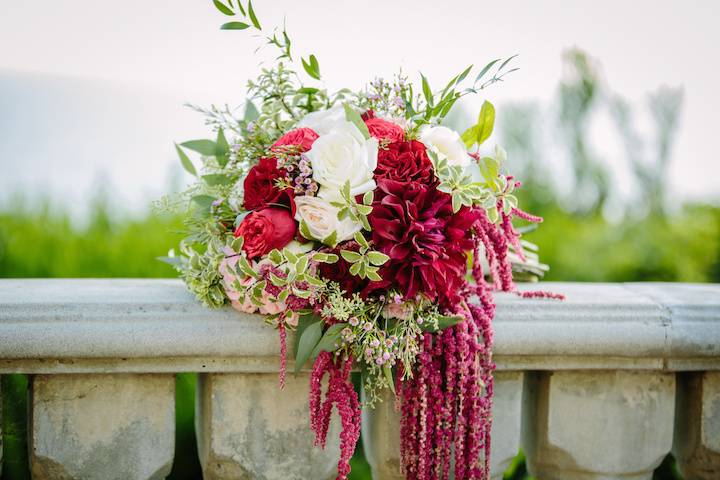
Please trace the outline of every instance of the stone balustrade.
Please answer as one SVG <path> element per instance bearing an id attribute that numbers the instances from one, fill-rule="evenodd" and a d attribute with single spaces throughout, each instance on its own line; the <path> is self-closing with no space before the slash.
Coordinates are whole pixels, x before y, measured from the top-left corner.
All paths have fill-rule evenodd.
<path id="1" fill-rule="evenodd" d="M 196 403 L 196 430 L 205 479 L 333 479 L 338 450 L 336 422 L 332 426 L 326 450 L 313 449 L 307 414 L 308 373 L 290 374 L 284 391 L 278 391 L 278 335 L 257 316 L 240 314 L 230 309 L 210 310 L 198 304 L 177 280 L 1 280 L 0 285 L 0 373 L 32 373 L 29 404 L 30 466 L 34 479 L 163 479 L 171 470 L 174 452 L 174 373 L 200 372 Z M 529 472 L 541 480 L 649 479 L 666 454 L 672 450 L 686 479 L 720 479 L 720 286 L 677 284 L 545 284 L 542 288 L 566 294 L 566 302 L 521 298 L 508 294 L 497 295 L 495 358 L 497 365 L 491 465 L 494 479 L 499 479 L 521 446 L 526 453 Z M 398 417 L 390 400 L 363 414 L 363 433 L 366 455 L 377 480 L 399 479 Z"/>

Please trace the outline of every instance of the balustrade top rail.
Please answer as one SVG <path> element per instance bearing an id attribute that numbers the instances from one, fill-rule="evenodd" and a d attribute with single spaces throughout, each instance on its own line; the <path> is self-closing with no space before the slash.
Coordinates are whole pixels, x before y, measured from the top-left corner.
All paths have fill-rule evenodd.
<path id="1" fill-rule="evenodd" d="M 0 373 L 143 372 L 208 371 L 272 371 L 277 369 L 278 337 L 274 329 L 265 325 L 261 316 L 241 314 L 229 308 L 212 310 L 200 305 L 178 280 L 93 279 L 0 280 Z M 520 287 L 524 289 L 542 289 L 565 294 L 568 300 L 524 299 L 512 294 L 497 294 L 494 355 L 500 370 L 618 369 L 685 370 L 720 370 L 720 285 L 652 283 L 613 284 L 569 283 L 542 283 Z"/>

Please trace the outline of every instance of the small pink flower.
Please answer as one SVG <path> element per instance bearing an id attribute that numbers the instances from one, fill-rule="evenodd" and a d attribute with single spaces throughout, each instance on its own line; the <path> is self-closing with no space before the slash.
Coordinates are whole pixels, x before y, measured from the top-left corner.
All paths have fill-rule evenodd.
<path id="1" fill-rule="evenodd" d="M 242 303 L 237 300 L 232 300 L 231 303 L 232 307 L 241 312 L 246 313 L 255 313 L 257 309 L 256 305 L 250 301 L 249 296 L 247 296 Z"/>
<path id="2" fill-rule="evenodd" d="M 297 312 L 293 312 L 292 315 L 288 316 L 285 317 L 285 323 L 293 327 L 297 327 L 299 319 L 299 315 Z"/>

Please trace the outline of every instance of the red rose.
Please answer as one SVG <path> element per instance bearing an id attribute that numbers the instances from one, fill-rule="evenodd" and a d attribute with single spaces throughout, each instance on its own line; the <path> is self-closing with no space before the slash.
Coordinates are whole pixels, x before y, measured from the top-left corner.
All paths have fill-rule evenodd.
<path id="1" fill-rule="evenodd" d="M 257 164 L 251 168 L 244 180 L 244 201 L 243 205 L 246 210 L 253 210 L 267 206 L 268 203 L 277 203 L 290 206 L 293 195 L 293 190 L 289 188 L 281 191 L 276 185 L 276 179 L 285 177 L 286 173 L 283 169 L 277 169 L 277 160 L 274 158 L 261 158 Z"/>
<path id="2" fill-rule="evenodd" d="M 263 256 L 272 250 L 282 248 L 290 242 L 296 235 L 297 225 L 289 210 L 277 207 L 267 207 L 248 214 L 234 232 L 235 237 L 243 236 L 244 240 L 243 248 L 246 252 L 248 257 L 252 259 Z"/>
<path id="3" fill-rule="evenodd" d="M 399 142 L 404 140 L 405 133 L 402 127 L 394 123 L 374 116 L 374 112 L 368 111 L 364 116 L 365 123 L 369 131 L 370 135 L 379 140 L 384 140 L 390 142 Z"/>
<path id="4" fill-rule="evenodd" d="M 420 292 L 439 302 L 442 307 L 449 307 L 458 302 L 467 270 L 466 252 L 473 247 L 471 232 L 472 226 L 478 219 L 478 214 L 464 207 L 457 213 L 453 214 L 450 196 L 437 190 L 432 186 L 415 182 L 406 183 L 383 179 L 378 181 L 378 187 L 369 220 L 372 227 L 372 239 L 377 249 L 391 257 L 379 272 L 384 281 L 371 283 L 369 289 L 396 287 L 408 299 L 414 298 Z"/>
<path id="5" fill-rule="evenodd" d="M 314 142 L 318 137 L 318 134 L 310 128 L 297 128 L 299 129 L 291 130 L 282 136 L 272 145 L 271 150 L 277 147 L 292 145 L 300 147 L 301 152 L 305 152 L 309 150 Z"/>
<path id="6" fill-rule="evenodd" d="M 385 149 L 379 149 L 378 154 L 378 161 L 375 173 L 376 179 L 388 179 L 403 182 L 409 182 L 414 181 L 426 184 L 431 184 L 435 182 L 434 173 L 432 169 L 432 164 L 427 154 L 425 145 L 418 141 L 413 140 L 390 143 Z"/>

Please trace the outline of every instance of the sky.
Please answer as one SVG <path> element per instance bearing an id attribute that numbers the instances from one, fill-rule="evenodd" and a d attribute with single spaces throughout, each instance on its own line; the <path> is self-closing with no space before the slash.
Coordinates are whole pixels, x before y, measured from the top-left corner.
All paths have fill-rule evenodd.
<path id="1" fill-rule="evenodd" d="M 260 41 L 248 31 L 219 31 L 219 25 L 228 19 L 217 11 L 209 0 L 172 0 L 105 2 L 78 0 L 39 3 L 0 0 L 0 168 L 0 199 L 17 190 L 31 194 L 41 190 L 79 209 L 87 202 L 89 192 L 108 189 L 123 207 L 138 209 L 182 179 L 171 142 L 206 135 L 201 117 L 182 107 L 182 102 L 240 104 L 244 98 L 244 85 L 274 53 L 267 49 L 254 53 Z M 683 86 L 685 102 L 670 172 L 672 190 L 687 199 L 720 197 L 720 165 L 715 141 L 720 81 L 720 34 L 716 24 L 720 14 L 720 1 L 597 1 L 473 0 L 445 1 L 410 0 L 352 2 L 341 0 L 306 1 L 256 0 L 255 9 L 266 30 L 285 21 L 295 47 L 295 56 L 317 55 L 325 86 L 359 88 L 376 76 L 391 76 L 400 67 L 412 77 L 420 70 L 437 86 L 470 64 L 480 66 L 495 58 L 518 54 L 516 71 L 503 84 L 488 90 L 484 97 L 499 106 L 511 102 L 536 101 L 551 108 L 562 74 L 561 53 L 575 46 L 587 51 L 600 64 L 606 85 L 640 107 L 658 86 Z M 618 147 L 605 144 L 602 124 L 592 137 L 612 162 Z"/>

